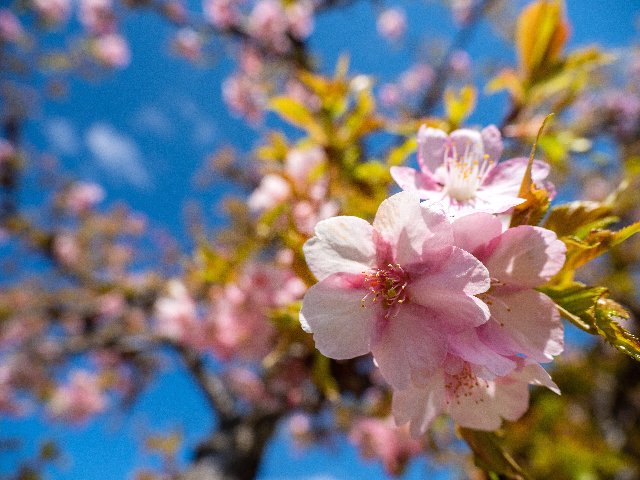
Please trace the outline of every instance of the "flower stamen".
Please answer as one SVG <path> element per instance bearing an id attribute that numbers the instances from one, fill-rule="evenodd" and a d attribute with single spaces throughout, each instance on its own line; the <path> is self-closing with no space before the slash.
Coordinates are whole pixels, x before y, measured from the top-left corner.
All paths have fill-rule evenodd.
<path id="1" fill-rule="evenodd" d="M 371 270 L 367 272 L 363 272 L 364 276 L 364 282 L 369 291 L 361 300 L 361 305 L 364 309 L 367 298 L 373 296 L 372 304 L 380 298 L 383 306 L 388 310 L 384 317 L 396 316 L 400 305 L 406 301 L 406 287 L 408 283 L 406 273 L 399 264 L 389 264 L 385 267 Z"/>

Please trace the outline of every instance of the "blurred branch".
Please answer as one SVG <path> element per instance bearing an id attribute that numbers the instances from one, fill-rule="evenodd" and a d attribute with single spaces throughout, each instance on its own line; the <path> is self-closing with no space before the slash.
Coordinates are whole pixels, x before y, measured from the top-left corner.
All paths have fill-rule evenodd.
<path id="1" fill-rule="evenodd" d="M 450 69 L 449 65 L 452 57 L 455 52 L 465 47 L 470 40 L 478 25 L 484 16 L 493 6 L 497 0 L 483 0 L 475 5 L 467 22 L 464 27 L 459 30 L 446 52 L 440 63 L 436 69 L 434 80 L 422 99 L 419 108 L 414 114 L 415 117 L 425 116 L 430 115 L 442 99 L 443 95 L 449 75 Z"/>

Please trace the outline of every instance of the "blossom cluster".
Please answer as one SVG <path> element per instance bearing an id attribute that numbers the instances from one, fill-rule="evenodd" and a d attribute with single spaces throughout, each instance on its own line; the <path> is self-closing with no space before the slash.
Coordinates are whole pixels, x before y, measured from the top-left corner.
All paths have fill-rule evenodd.
<path id="1" fill-rule="evenodd" d="M 459 426 L 484 430 L 498 429 L 503 419 L 515 421 L 528 409 L 529 384 L 543 385 L 558 393 L 558 388 L 540 364 L 548 362 L 563 351 L 563 327 L 553 301 L 536 290 L 558 272 L 564 262 L 566 248 L 553 231 L 534 226 L 507 227 L 514 207 L 525 201 L 517 196 L 529 161 L 522 157 L 498 163 L 504 146 L 499 130 L 493 125 L 479 132 L 467 128 L 448 133 L 424 126 L 418 134 L 419 171 L 406 167 L 393 167 L 391 174 L 403 191 L 382 202 L 372 224 L 358 217 L 338 216 L 317 222 L 314 235 L 303 247 L 308 266 L 318 281 L 304 296 L 300 317 L 303 329 L 313 334 L 316 346 L 325 356 L 344 360 L 371 353 L 380 373 L 393 389 L 392 413 L 398 425 L 409 424 L 413 436 L 423 434 L 437 415 L 447 412 Z M 545 180 L 550 168 L 542 161 L 533 162 L 532 179 L 539 186 L 554 191 Z"/>

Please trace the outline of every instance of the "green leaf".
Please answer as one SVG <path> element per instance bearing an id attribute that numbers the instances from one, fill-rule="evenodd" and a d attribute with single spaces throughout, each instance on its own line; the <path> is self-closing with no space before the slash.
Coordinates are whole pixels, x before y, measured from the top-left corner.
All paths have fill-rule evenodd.
<path id="1" fill-rule="evenodd" d="M 575 282 L 569 286 L 561 288 L 545 287 L 539 289 L 555 302 L 561 315 L 578 327 L 593 335 L 598 335 L 614 347 L 640 362 L 640 340 L 626 329 L 621 326 L 618 322 L 629 318 L 629 313 L 620 305 L 608 297 L 608 290 L 604 287 L 591 287 Z"/>
<path id="2" fill-rule="evenodd" d="M 609 343 L 622 352 L 632 357 L 637 361 L 640 361 L 640 340 L 634 335 L 620 325 L 617 320 L 629 319 L 629 313 L 621 306 L 616 302 L 608 298 L 603 297 L 598 300 L 595 309 L 595 319 L 598 329 L 598 333 Z"/>
<path id="3" fill-rule="evenodd" d="M 569 32 L 569 26 L 564 17 L 562 1 L 557 0 L 538 0 L 528 5 L 522 12 L 518 18 L 516 26 L 516 44 L 521 72 L 526 76 L 533 76 L 538 70 L 555 62 L 568 38 Z"/>
<path id="4" fill-rule="evenodd" d="M 399 145 L 393 148 L 389 153 L 387 157 L 387 166 L 398 166 L 404 164 L 406 160 L 415 150 L 417 146 L 417 140 L 415 135 L 413 135 Z"/>
<path id="5" fill-rule="evenodd" d="M 458 432 L 470 447 L 474 455 L 474 464 L 492 476 L 503 479 L 514 480 L 527 480 L 529 477 L 525 474 L 521 468 L 503 447 L 497 435 L 493 432 L 481 431 L 458 427 Z"/>
<path id="6" fill-rule="evenodd" d="M 551 209 L 548 217 L 543 226 L 555 232 L 559 237 L 568 236 L 573 236 L 583 240 L 591 230 L 604 228 L 618 220 L 613 214 L 611 205 L 604 203 L 589 201 L 576 201 L 570 203 L 559 205 Z"/>
<path id="7" fill-rule="evenodd" d="M 457 127 L 459 125 L 472 113 L 475 108 L 477 96 L 476 89 L 470 85 L 466 85 L 457 92 L 451 89 L 447 89 L 444 94 L 444 104 L 447 118 L 453 128 Z"/>
<path id="8" fill-rule="evenodd" d="M 311 138 L 322 145 L 326 145 L 327 141 L 327 136 L 322 127 L 311 112 L 303 104 L 285 96 L 280 96 L 272 99 L 269 104 L 270 108 L 284 119 L 293 125 L 303 129 L 307 131 Z"/>
<path id="9" fill-rule="evenodd" d="M 572 283 L 575 270 L 606 252 L 611 248 L 619 244 L 634 234 L 640 232 L 640 222 L 636 222 L 616 232 L 608 230 L 600 230 L 590 231 L 583 239 L 572 236 L 562 238 L 567 248 L 566 260 L 560 272 L 552 279 L 550 283 L 557 285 Z"/>

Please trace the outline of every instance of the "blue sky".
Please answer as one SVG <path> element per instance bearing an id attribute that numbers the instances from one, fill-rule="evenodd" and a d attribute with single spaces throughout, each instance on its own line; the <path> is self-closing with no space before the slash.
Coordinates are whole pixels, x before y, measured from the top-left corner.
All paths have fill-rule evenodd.
<path id="1" fill-rule="evenodd" d="M 66 100 L 45 102 L 24 132 L 26 148 L 54 151 L 77 179 L 98 181 L 107 191 L 106 205 L 122 200 L 147 216 L 151 224 L 166 230 L 187 246 L 183 209 L 186 199 L 194 197 L 200 201 L 211 226 L 221 220 L 215 203 L 230 188 L 219 180 L 207 191 L 193 190 L 192 179 L 206 154 L 229 142 L 241 151 L 249 151 L 259 138 L 254 129 L 227 114 L 220 95 L 220 82 L 233 68 L 223 56 L 213 68 L 197 68 L 167 53 L 171 28 L 151 14 L 141 12 L 129 15 L 123 28 L 132 45 L 132 65 L 98 81 L 72 80 Z M 215 424 L 198 391 L 173 358 L 167 356 L 163 373 L 140 397 L 129 411 L 122 412 L 111 410 L 83 428 L 49 424 L 41 411 L 26 419 L 0 419 L 0 438 L 19 437 L 26 443 L 21 455 L 34 450 L 41 439 L 55 439 L 64 450 L 63 461 L 49 472 L 51 480 L 125 479 L 133 469 L 154 464 L 155 460 L 138 447 L 146 434 L 177 428 L 185 437 L 185 453 Z M 384 43 L 376 34 L 374 12 L 369 2 L 359 1 L 346 8 L 320 16 L 309 44 L 319 53 L 324 71 L 331 71 L 341 51 L 350 50 L 352 71 L 375 74 L 380 83 L 391 80 L 412 63 L 406 49 L 401 51 Z M 304 453 L 292 448 L 285 434 L 280 433 L 269 447 L 261 472 L 260 479 L 320 480 L 385 478 L 381 466 L 362 461 L 345 439 L 339 439 L 334 445 L 314 448 Z M 567 1 L 572 27 L 571 47 L 597 42 L 608 47 L 623 46 L 637 40 L 636 17 L 640 9 L 640 0 L 615 1 L 575 0 Z M 423 2 L 414 1 L 401 4 L 408 11 L 410 52 L 426 36 L 449 36 L 453 25 L 443 9 L 426 9 Z M 469 50 L 473 58 L 512 59 L 513 55 L 491 32 L 486 22 L 476 33 Z M 504 97 L 481 98 L 480 107 L 471 122 L 483 124 L 499 121 L 505 109 Z M 412 479 L 424 478 L 424 462 L 415 462 L 404 477 Z M 0 456 L 0 475 L 14 468 L 16 455 Z M 29 204 L 33 191 L 23 191 L 23 201 Z M 445 470 L 438 475 L 444 479 L 449 476 Z M 190 7 L 197 11 L 200 5 L 194 2 Z"/>

